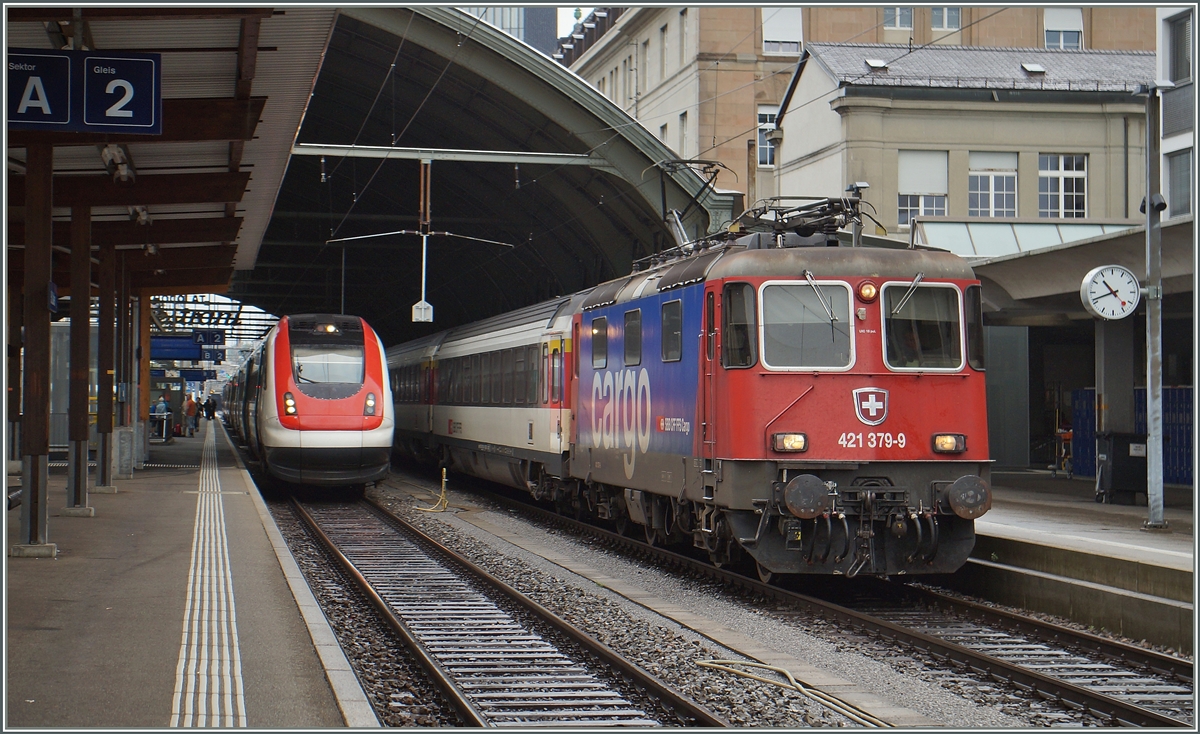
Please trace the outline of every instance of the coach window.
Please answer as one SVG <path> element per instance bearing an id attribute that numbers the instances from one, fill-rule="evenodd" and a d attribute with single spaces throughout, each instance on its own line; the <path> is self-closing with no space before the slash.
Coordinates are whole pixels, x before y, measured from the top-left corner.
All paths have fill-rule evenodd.
<path id="1" fill-rule="evenodd" d="M 607 365 L 607 321 L 605 317 L 593 318 L 591 325 L 592 332 L 591 339 L 591 343 L 592 365 L 593 369 L 604 369 Z"/>
<path id="2" fill-rule="evenodd" d="M 812 368 L 839 369 L 848 367 L 852 362 L 850 303 L 851 294 L 848 286 L 842 283 L 813 283 L 766 284 L 762 290 L 762 345 L 764 366 L 775 368 Z"/>
<path id="3" fill-rule="evenodd" d="M 919 285 L 914 289 L 908 282 L 884 285 L 881 299 L 883 310 L 886 347 L 885 356 L 888 367 L 902 369 L 936 369 L 957 370 L 963 366 L 960 326 L 960 309 L 957 289 L 952 286 Z"/>
<path id="4" fill-rule="evenodd" d="M 551 383 L 552 402 L 557 403 L 561 402 L 562 398 L 562 360 L 561 353 L 557 345 L 551 352 Z"/>
<path id="5" fill-rule="evenodd" d="M 747 283 L 732 283 L 725 286 L 723 297 L 724 327 L 722 360 L 725 367 L 742 368 L 752 366 L 755 361 L 755 349 L 753 336 L 755 331 L 755 295 L 753 286 Z"/>
<path id="6" fill-rule="evenodd" d="M 681 360 L 682 344 L 682 329 L 681 300 L 676 300 L 662 304 L 661 319 L 662 324 L 661 333 L 661 357 L 663 362 L 672 362 Z"/>
<path id="7" fill-rule="evenodd" d="M 526 347 L 526 368 L 528 372 L 528 394 L 525 401 L 531 405 L 538 403 L 538 347 Z"/>
<path id="8" fill-rule="evenodd" d="M 491 384 L 492 403 L 497 404 L 502 402 L 503 378 L 503 371 L 500 352 L 496 351 L 489 354 L 491 362 Z"/>
<path id="9" fill-rule="evenodd" d="M 550 399 L 549 384 L 550 386 L 549 372 L 550 368 L 549 355 L 549 344 L 544 342 L 541 346 L 541 366 L 540 371 L 541 393 L 541 404 L 548 404 Z"/>
<path id="10" fill-rule="evenodd" d="M 965 305 L 965 317 L 967 340 L 967 360 L 971 367 L 980 371 L 985 370 L 986 363 L 982 323 L 982 303 L 981 286 L 975 285 L 967 288 L 964 293 Z"/>
<path id="11" fill-rule="evenodd" d="M 480 399 L 480 403 L 485 404 L 491 402 L 491 364 L 488 354 L 479 355 L 481 360 L 480 375 L 481 388 Z"/>
<path id="12" fill-rule="evenodd" d="M 624 366 L 635 366 L 641 364 L 642 347 L 641 310 L 639 309 L 624 313 L 624 331 L 623 336 Z"/>
<path id="13" fill-rule="evenodd" d="M 506 349 L 501 351 L 502 365 L 502 402 L 507 405 L 513 404 L 514 380 L 514 357 L 512 349 Z"/>
<path id="14" fill-rule="evenodd" d="M 525 360 L 526 350 L 523 346 L 510 350 L 513 354 L 513 402 L 516 404 L 525 404 L 527 374 L 526 376 Z"/>

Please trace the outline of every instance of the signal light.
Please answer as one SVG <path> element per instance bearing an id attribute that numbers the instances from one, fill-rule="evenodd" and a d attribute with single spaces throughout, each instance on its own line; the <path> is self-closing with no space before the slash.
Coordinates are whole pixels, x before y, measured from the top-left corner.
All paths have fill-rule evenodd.
<path id="1" fill-rule="evenodd" d="M 294 397 L 292 393 L 286 392 L 284 396 L 285 413 L 288 415 L 295 415 L 297 411 Z"/>
<path id="2" fill-rule="evenodd" d="M 775 452 L 802 452 L 807 450 L 807 438 L 806 434 L 800 433 L 779 433 L 772 436 L 772 445 Z"/>
<path id="3" fill-rule="evenodd" d="M 960 453 L 966 450 L 965 434 L 937 434 L 933 436 L 933 451 L 940 453 Z"/>
<path id="4" fill-rule="evenodd" d="M 878 288 L 876 284 L 870 281 L 863 281 L 859 286 L 856 293 L 859 300 L 865 303 L 870 303 L 876 300 L 878 296 Z"/>
<path id="5" fill-rule="evenodd" d="M 368 393 L 365 404 L 364 415 L 374 415 L 375 411 L 376 399 L 374 393 Z"/>

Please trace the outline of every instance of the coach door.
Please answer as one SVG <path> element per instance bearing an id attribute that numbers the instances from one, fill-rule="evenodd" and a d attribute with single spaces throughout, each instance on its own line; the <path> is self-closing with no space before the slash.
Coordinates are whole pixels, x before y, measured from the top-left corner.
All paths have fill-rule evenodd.
<path id="1" fill-rule="evenodd" d="M 544 407 L 548 408 L 550 449 L 551 453 L 562 453 L 566 444 L 564 433 L 565 428 L 564 403 L 564 342 L 561 333 L 549 333 L 541 345 L 542 355 L 540 377 L 542 388 L 542 402 Z"/>
<path id="2" fill-rule="evenodd" d="M 716 482 L 716 428 L 715 424 L 716 408 L 716 365 L 718 357 L 717 340 L 717 326 L 718 320 L 716 290 L 711 284 L 705 294 L 701 354 L 702 375 L 701 398 L 702 421 L 701 426 L 701 474 L 703 482 L 705 499 L 713 499 Z"/>

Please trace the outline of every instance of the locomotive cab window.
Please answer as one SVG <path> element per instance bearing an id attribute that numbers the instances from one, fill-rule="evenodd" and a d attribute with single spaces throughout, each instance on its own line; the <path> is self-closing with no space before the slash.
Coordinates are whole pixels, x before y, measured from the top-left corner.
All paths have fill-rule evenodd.
<path id="1" fill-rule="evenodd" d="M 922 285 L 912 288 L 910 283 L 885 284 L 881 300 L 884 321 L 885 357 L 888 368 L 907 369 L 961 369 L 963 362 L 963 354 L 958 291 L 952 286 Z"/>
<path id="2" fill-rule="evenodd" d="M 724 327 L 722 347 L 722 362 L 725 367 L 742 368 L 752 366 L 756 360 L 754 339 L 755 327 L 755 294 L 753 286 L 747 283 L 733 283 L 725 286 L 722 300 Z"/>
<path id="3" fill-rule="evenodd" d="M 624 366 L 635 366 L 641 364 L 642 350 L 641 310 L 638 309 L 624 313 L 624 330 L 623 335 L 624 357 Z"/>
<path id="4" fill-rule="evenodd" d="M 322 383 L 361 384 L 363 380 L 364 366 L 364 350 L 362 345 L 338 344 L 324 344 L 318 345 L 293 343 L 292 348 L 293 369 L 295 378 L 298 383 Z"/>
<path id="5" fill-rule="evenodd" d="M 851 291 L 845 283 L 813 283 L 766 284 L 762 289 L 762 344 L 764 366 L 775 368 L 808 368 L 841 369 L 850 367 L 853 357 L 850 310 Z"/>
<path id="6" fill-rule="evenodd" d="M 591 326 L 592 331 L 591 340 L 591 345 L 592 365 L 593 369 L 604 369 L 607 365 L 607 321 L 605 317 L 600 317 L 592 319 Z"/>
<path id="7" fill-rule="evenodd" d="M 978 284 L 967 288 L 964 293 L 966 330 L 967 336 L 967 359 L 970 366 L 979 371 L 985 370 L 986 365 L 984 344 L 982 310 L 982 288 Z"/>
<path id="8" fill-rule="evenodd" d="M 662 362 L 668 362 L 680 361 L 682 354 L 682 309 L 680 299 L 662 304 L 661 352 Z"/>

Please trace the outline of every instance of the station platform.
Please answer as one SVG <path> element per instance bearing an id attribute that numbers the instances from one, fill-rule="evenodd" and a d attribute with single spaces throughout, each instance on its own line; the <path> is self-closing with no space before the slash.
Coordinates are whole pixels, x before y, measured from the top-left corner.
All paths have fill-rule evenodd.
<path id="1" fill-rule="evenodd" d="M 1160 530 L 1147 530 L 1143 527 L 1148 517 L 1148 507 L 1141 505 L 1100 504 L 1095 501 L 1095 485 L 1092 479 L 1068 479 L 1061 471 L 1056 477 L 1048 471 L 993 471 L 993 507 L 975 522 L 979 536 L 1000 537 L 1057 548 L 1116 558 L 1188 572 L 1193 572 L 1195 544 L 1194 525 L 1194 489 L 1172 486 L 1164 488 L 1163 518 L 1167 527 Z"/>
<path id="2" fill-rule="evenodd" d="M 116 481 L 117 494 L 90 494 L 95 517 L 65 517 L 59 512 L 66 502 L 66 470 L 50 473 L 48 541 L 58 546 L 56 558 L 6 557 L 7 634 L 5 727 L 114 728 L 188 726 L 250 727 L 260 729 L 379 726 L 360 686 L 250 479 L 217 421 L 202 421 L 199 435 L 151 447 L 145 470 L 136 471 L 133 479 Z M 20 535 L 20 507 L 8 511 L 7 540 L 10 547 Z"/>

